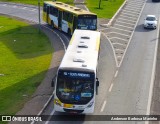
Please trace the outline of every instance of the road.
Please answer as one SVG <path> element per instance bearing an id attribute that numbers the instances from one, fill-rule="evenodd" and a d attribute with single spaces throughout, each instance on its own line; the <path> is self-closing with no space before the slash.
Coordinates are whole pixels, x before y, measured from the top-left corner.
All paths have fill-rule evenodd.
<path id="1" fill-rule="evenodd" d="M 136 26 L 142 11 L 144 7 L 146 2 L 143 0 L 128 0 L 120 10 L 119 12 L 118 10 L 118 14 L 114 14 L 116 15 L 112 22 L 113 23 L 108 23 L 110 24 L 109 28 L 103 29 L 102 30 L 107 36 L 113 48 L 113 49 L 115 56 L 116 63 L 117 67 L 120 67 L 124 57 L 127 49 L 129 45 L 134 32 Z"/>
<path id="2" fill-rule="evenodd" d="M 156 11 L 160 9 L 160 3 L 153 3 L 150 1 L 146 1 L 144 8 L 137 24 L 134 31 L 133 35 L 131 39 L 130 44 L 125 55 L 122 63 L 114 77 L 111 82 L 110 87 L 105 93 L 104 95 L 101 95 L 101 97 L 104 97 L 103 100 L 102 104 L 95 103 L 98 105 L 96 106 L 102 106 L 95 110 L 94 116 L 98 114 L 107 115 L 144 115 L 148 114 L 148 113 L 150 109 L 150 100 L 152 100 L 148 97 L 152 95 L 150 88 L 151 87 L 152 89 L 153 85 L 152 75 L 153 71 L 154 59 L 155 53 L 156 43 L 158 40 L 158 30 L 144 30 L 143 25 L 144 19 L 147 14 L 155 14 L 158 18 L 160 14 L 160 11 Z M 107 124 L 117 123 L 118 124 L 144 124 L 145 122 L 137 122 L 131 121 L 133 122 L 107 122 Z M 76 123 L 86 123 L 88 124 L 93 123 L 91 124 L 100 123 L 106 123 L 104 122 L 96 122 L 90 121 L 88 122 L 84 121 L 85 122 L 81 121 L 82 122 L 76 122 Z M 61 123 L 65 123 L 63 122 L 54 122 L 54 123 L 58 124 Z M 75 122 L 68 122 L 69 123 L 75 123 Z M 99 100 L 97 99 L 95 100 L 99 102 Z M 49 122 L 50 124 L 53 123 L 53 122 Z M 99 95 L 97 98 L 100 98 Z M 103 67 L 105 67 L 104 64 Z M 53 113 L 56 114 L 58 113 Z"/>
<path id="3" fill-rule="evenodd" d="M 150 109 L 149 97 L 151 94 L 150 90 L 152 74 L 153 64 L 157 39 L 158 30 L 144 30 L 142 25 L 144 21 L 145 16 L 148 14 L 156 14 L 159 18 L 160 12 L 160 3 L 153 3 L 150 1 L 146 1 L 146 4 L 143 10 L 135 29 L 122 63 L 120 67 L 115 72 L 116 67 L 113 50 L 105 34 L 102 33 L 101 48 L 99 67 L 99 71 L 98 75 L 100 81 L 99 94 L 96 98 L 96 102 L 95 111 L 94 115 L 109 115 L 120 114 L 118 115 L 124 114 L 139 115 L 137 114 L 143 115 L 147 114 L 149 107 Z M 0 5 L 0 12 L 6 14 L 17 16 L 26 19 L 32 19 L 37 18 L 35 15 L 37 14 L 31 14 L 30 10 L 25 9 L 20 11 L 14 7 L 13 6 L 6 9 L 6 5 Z M 115 124 L 113 123 L 120 124 L 143 124 L 146 122 L 137 122 L 131 121 L 133 122 L 107 122 L 107 124 Z M 95 123 L 106 123 L 104 122 L 95 122 L 91 121 L 87 122 L 85 121 L 83 122 L 75 122 L 78 123 L 88 123 L 86 124 Z M 51 107 L 46 113 L 52 113 L 56 114 Z M 58 123 L 64 123 L 62 122 L 55 122 Z M 67 122 L 70 123 L 76 123 L 74 122 Z M 46 123 L 52 123 L 51 121 Z M 67 41 L 64 42 L 67 44 Z"/>

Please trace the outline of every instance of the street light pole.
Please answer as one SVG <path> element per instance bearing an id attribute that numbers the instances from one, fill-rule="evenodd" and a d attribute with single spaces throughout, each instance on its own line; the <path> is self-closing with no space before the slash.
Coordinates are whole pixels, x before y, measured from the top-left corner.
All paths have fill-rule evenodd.
<path id="1" fill-rule="evenodd" d="M 40 19 L 40 0 L 38 0 L 38 11 L 39 23 L 39 33 L 40 31 L 40 22 L 41 24 Z"/>

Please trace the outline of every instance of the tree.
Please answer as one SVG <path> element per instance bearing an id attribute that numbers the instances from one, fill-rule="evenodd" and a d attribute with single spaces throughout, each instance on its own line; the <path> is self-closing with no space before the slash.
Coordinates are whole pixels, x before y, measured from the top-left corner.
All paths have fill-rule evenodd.
<path id="1" fill-rule="evenodd" d="M 101 1 L 102 0 L 99 0 L 99 8 L 100 10 Z"/>

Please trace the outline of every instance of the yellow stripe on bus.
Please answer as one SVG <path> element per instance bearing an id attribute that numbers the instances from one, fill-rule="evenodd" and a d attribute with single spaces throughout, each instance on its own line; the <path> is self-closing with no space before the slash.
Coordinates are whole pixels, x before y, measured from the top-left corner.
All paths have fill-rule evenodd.
<path id="1" fill-rule="evenodd" d="M 100 43 L 100 36 L 97 37 L 96 46 L 96 51 L 99 51 Z"/>
<path id="2" fill-rule="evenodd" d="M 62 107 L 69 108 L 73 108 L 73 104 L 64 104 L 64 106 Z"/>
<path id="3" fill-rule="evenodd" d="M 73 41 L 74 37 L 74 34 L 71 39 L 69 44 L 71 45 Z"/>

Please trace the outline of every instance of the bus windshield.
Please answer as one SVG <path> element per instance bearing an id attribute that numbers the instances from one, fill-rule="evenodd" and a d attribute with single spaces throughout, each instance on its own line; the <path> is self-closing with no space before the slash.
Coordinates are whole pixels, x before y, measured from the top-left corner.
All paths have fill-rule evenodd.
<path id="1" fill-rule="evenodd" d="M 58 75 L 57 84 L 56 94 L 58 98 L 59 98 L 61 102 L 71 104 L 86 104 L 93 98 L 94 94 L 94 73 L 70 71 L 59 71 Z"/>
<path id="2" fill-rule="evenodd" d="M 92 30 L 97 30 L 97 17 L 92 15 L 93 16 L 89 15 L 91 16 L 87 16 L 87 15 L 83 16 L 82 15 L 78 17 L 78 24 L 77 28 L 79 29 Z"/>

